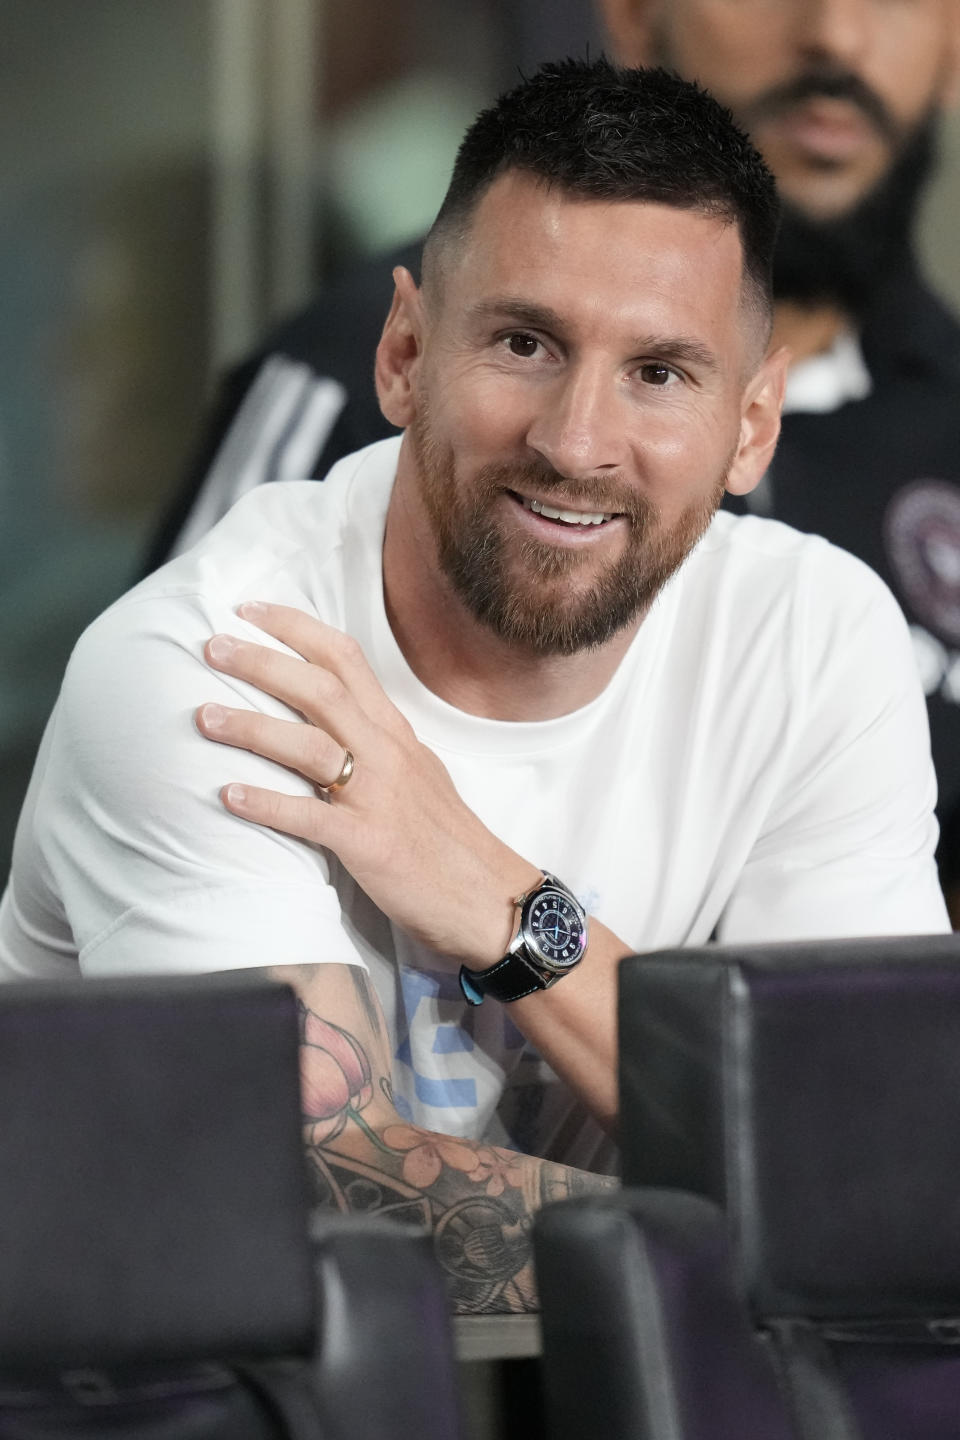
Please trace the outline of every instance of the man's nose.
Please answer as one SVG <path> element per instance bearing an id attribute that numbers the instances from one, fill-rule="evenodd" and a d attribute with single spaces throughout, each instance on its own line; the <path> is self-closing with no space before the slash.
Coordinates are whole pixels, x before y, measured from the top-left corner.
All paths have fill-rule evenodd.
<path id="1" fill-rule="evenodd" d="M 527 442 L 558 474 L 571 478 L 620 467 L 626 458 L 627 440 L 622 396 L 618 393 L 617 380 L 599 367 L 574 367 L 552 385 L 548 393 L 541 395 L 539 407 L 527 433 Z"/>
<path id="2" fill-rule="evenodd" d="M 797 42 L 806 57 L 819 60 L 825 59 L 853 68 L 863 59 L 868 46 L 878 0 L 793 0 Z"/>

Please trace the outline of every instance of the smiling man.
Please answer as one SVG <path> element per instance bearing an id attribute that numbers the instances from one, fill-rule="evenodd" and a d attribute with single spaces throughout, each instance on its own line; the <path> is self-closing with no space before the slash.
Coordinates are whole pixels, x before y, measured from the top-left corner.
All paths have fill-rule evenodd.
<path id="1" fill-rule="evenodd" d="M 86 632 L 73 658 L 32 779 L 0 921 L 0 957 L 9 976 L 274 966 L 302 995 L 304 1100 L 311 1167 L 322 1202 L 430 1223 L 459 1309 L 527 1308 L 535 1303 L 527 1239 L 530 1212 L 544 1200 L 603 1183 L 614 1166 L 616 968 L 625 953 L 664 945 L 936 930 L 947 924 L 934 869 L 933 781 L 924 710 L 902 617 L 880 581 L 850 556 L 768 521 L 715 514 L 723 493 L 747 494 L 765 472 L 777 439 L 786 355 L 768 349 L 777 204 L 769 171 L 715 101 L 664 71 L 618 71 L 604 61 L 547 66 L 480 116 L 466 137 L 426 251 L 422 289 L 401 269 L 375 364 L 380 405 L 404 434 L 343 460 L 323 486 L 297 482 L 254 490 L 197 547 L 137 587 Z"/>
<path id="2" fill-rule="evenodd" d="M 728 508 L 771 516 L 837 543 L 871 564 L 891 587 L 908 617 L 928 705 L 939 792 L 941 876 L 960 926 L 960 426 L 960 326 L 922 278 L 911 240 L 933 165 L 940 114 L 956 102 L 960 22 L 958 0 L 596 0 L 617 58 L 627 65 L 663 64 L 710 89 L 751 136 L 775 174 L 785 213 L 774 257 L 775 337 L 792 351 L 781 436 L 774 464 L 753 493 L 727 501 Z M 324 478 L 336 459 L 390 432 L 373 394 L 369 362 L 389 299 L 389 264 L 380 260 L 353 271 L 271 332 L 255 353 L 226 376 L 194 466 L 153 544 L 152 566 L 195 541 L 245 488 L 292 473 Z M 396 257 L 415 270 L 419 263 L 419 245 Z"/>

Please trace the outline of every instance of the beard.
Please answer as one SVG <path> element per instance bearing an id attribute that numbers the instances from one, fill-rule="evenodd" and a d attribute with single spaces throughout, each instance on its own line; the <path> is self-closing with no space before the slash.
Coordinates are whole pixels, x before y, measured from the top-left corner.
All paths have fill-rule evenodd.
<path id="1" fill-rule="evenodd" d="M 920 197 L 936 161 L 936 118 L 930 114 L 905 142 L 883 179 L 848 213 L 829 220 L 817 220 L 805 214 L 794 204 L 784 200 L 781 225 L 774 257 L 773 280 L 775 297 L 811 307 L 821 303 L 834 303 L 860 321 L 886 280 L 907 262 Z"/>
<path id="2" fill-rule="evenodd" d="M 687 508 L 670 530 L 664 528 L 658 507 L 621 484 L 568 480 L 542 462 L 485 465 L 466 494 L 458 484 L 453 450 L 436 442 L 421 392 L 418 415 L 409 428 L 419 474 L 421 495 L 427 512 L 440 569 L 471 615 L 509 644 L 538 656 L 566 656 L 601 646 L 643 615 L 706 529 L 723 498 L 727 466 L 710 493 Z M 597 573 L 593 545 L 577 551 L 524 536 L 504 534 L 495 516 L 504 494 L 510 491 L 556 497 L 557 507 L 579 501 L 592 511 L 622 515 L 627 525 L 627 544 L 622 554 Z"/>

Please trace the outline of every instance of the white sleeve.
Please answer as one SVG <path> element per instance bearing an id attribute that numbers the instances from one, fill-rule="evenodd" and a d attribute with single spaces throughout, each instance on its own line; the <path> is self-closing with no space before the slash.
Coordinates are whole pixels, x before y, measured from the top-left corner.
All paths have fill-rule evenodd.
<path id="1" fill-rule="evenodd" d="M 785 778 L 717 929 L 720 942 L 944 932 L 950 928 L 933 857 L 938 832 L 933 812 L 936 796 L 926 710 L 905 621 L 892 595 L 878 578 L 861 563 L 843 555 L 837 581 L 812 589 L 806 621 L 798 627 L 792 669 L 798 724 L 794 727 Z M 838 553 L 824 546 L 830 560 L 832 569 Z"/>
<path id="2" fill-rule="evenodd" d="M 68 917 L 84 973 L 193 972 L 269 965 L 332 962 L 365 965 L 345 929 L 326 854 L 317 847 L 237 819 L 225 810 L 218 796 L 222 785 L 234 779 L 295 793 L 312 793 L 307 781 L 261 757 L 206 741 L 196 729 L 193 712 L 206 700 L 291 717 L 285 706 L 246 685 L 212 671 L 201 658 L 204 640 L 220 629 L 265 641 L 226 606 L 200 595 L 131 599 L 107 612 L 82 638 L 70 663 L 47 740 L 46 762 L 36 799 L 33 844 Z"/>

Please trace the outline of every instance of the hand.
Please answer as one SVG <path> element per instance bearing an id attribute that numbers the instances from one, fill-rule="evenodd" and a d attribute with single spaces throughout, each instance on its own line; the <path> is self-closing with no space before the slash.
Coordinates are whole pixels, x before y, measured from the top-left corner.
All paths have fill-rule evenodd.
<path id="1" fill-rule="evenodd" d="M 238 614 L 296 652 L 296 656 L 224 635 L 212 637 L 204 651 L 212 668 L 250 683 L 299 712 L 304 721 L 286 721 L 248 710 L 207 704 L 197 711 L 197 727 L 206 738 L 259 754 L 297 772 L 321 789 L 339 775 L 347 748 L 355 758 L 355 769 L 347 784 L 328 795 L 294 796 L 246 785 L 226 785 L 220 795 L 227 809 L 241 818 L 308 840 L 332 851 L 382 912 L 434 951 L 477 967 L 491 964 L 503 956 L 515 929 L 514 897 L 538 882 L 540 872 L 494 836 L 462 801 L 441 761 L 417 739 L 407 720 L 385 694 L 356 640 L 293 608 L 255 603 L 240 606 Z"/>

